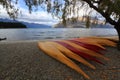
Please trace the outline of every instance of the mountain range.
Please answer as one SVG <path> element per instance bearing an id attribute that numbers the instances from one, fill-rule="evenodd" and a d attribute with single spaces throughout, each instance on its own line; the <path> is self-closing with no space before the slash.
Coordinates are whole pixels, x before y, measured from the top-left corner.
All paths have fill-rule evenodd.
<path id="1" fill-rule="evenodd" d="M 60 22 L 53 26 L 55 28 L 86 28 L 86 22 L 84 21 L 85 22 L 79 21 L 74 22 L 70 21 L 67 21 L 66 26 L 63 26 L 65 25 L 61 22 Z M 90 23 L 89 29 L 90 28 L 115 28 L 113 26 L 108 23 L 104 24 L 96 24 Z"/>
<path id="2" fill-rule="evenodd" d="M 0 18 L 0 22 L 9 22 L 13 23 L 11 22 L 16 23 L 20 23 L 24 25 L 28 28 L 52 28 L 52 26 L 48 25 L 44 24 L 32 23 L 21 21 L 16 20 L 6 19 Z M 79 21 L 76 23 L 68 22 L 70 23 L 66 26 L 64 26 L 61 22 L 56 24 L 56 25 L 53 26 L 55 28 L 85 28 L 85 22 L 79 22 Z M 113 28 L 113 26 L 109 24 L 101 25 L 103 24 L 98 24 L 94 25 L 91 25 L 91 28 Z"/>
<path id="3" fill-rule="evenodd" d="M 11 22 L 16 23 L 21 23 L 25 25 L 26 25 L 27 28 L 51 28 L 53 26 L 46 25 L 44 24 L 32 23 L 21 21 L 14 20 L 8 19 L 6 19 L 0 18 L 0 22 L 9 22 L 13 23 Z"/>

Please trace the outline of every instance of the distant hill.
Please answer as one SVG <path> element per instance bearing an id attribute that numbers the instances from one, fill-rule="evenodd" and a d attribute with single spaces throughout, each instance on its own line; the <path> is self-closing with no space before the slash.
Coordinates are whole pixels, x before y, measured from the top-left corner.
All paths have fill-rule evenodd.
<path id="1" fill-rule="evenodd" d="M 86 28 L 86 25 L 85 24 L 87 23 L 83 22 L 71 23 L 73 22 L 69 23 L 65 26 L 61 23 L 59 23 L 55 25 L 54 24 L 54 28 Z M 92 24 L 91 23 L 90 28 L 114 28 L 112 25 L 108 24 Z"/>
<path id="2" fill-rule="evenodd" d="M 11 23 L 15 23 L 13 24 L 19 23 L 24 25 L 26 29 L 27 28 L 51 28 L 51 26 L 43 24 L 33 23 L 26 22 L 14 20 L 6 19 L 0 19 L 0 22 Z M 9 28 L 14 28 L 13 25 L 9 24 Z M 15 27 L 18 28 L 23 28 L 22 25 L 17 26 L 19 27 Z M 10 25 L 11 25 L 11 26 L 10 27 Z"/>
<path id="3" fill-rule="evenodd" d="M 1 29 L 12 28 L 27 28 L 26 25 L 23 24 L 19 22 L 0 22 L 0 27 Z"/>
<path id="4" fill-rule="evenodd" d="M 34 23 L 22 22 L 23 24 L 27 26 L 27 28 L 51 28 L 51 26 L 43 24 Z"/>
<path id="5" fill-rule="evenodd" d="M 6 19 L 0 18 L 0 22 L 19 22 L 17 20 L 13 20 L 5 18 Z"/>
<path id="6" fill-rule="evenodd" d="M 64 25 L 61 21 L 52 27 L 57 28 L 86 28 L 86 23 L 88 19 L 88 16 L 80 16 L 82 17 L 75 18 L 71 18 L 66 21 L 66 25 Z M 90 17 L 89 24 L 91 25 L 87 27 L 92 28 L 113 28 L 113 26 L 108 23 L 105 24 L 105 21 L 99 18 L 94 17 Z"/>

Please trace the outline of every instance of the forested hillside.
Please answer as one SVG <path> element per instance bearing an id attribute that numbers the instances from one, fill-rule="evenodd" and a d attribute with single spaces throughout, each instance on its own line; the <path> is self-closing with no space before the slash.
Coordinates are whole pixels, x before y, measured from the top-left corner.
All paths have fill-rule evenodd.
<path id="1" fill-rule="evenodd" d="M 23 24 L 18 22 L 0 22 L 0 27 L 1 29 L 8 28 L 27 28 L 26 25 Z"/>

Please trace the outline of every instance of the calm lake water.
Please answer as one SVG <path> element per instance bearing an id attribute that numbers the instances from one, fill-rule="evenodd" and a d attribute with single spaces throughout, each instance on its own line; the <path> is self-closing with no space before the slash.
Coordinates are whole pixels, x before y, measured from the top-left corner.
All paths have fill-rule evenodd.
<path id="1" fill-rule="evenodd" d="M 62 39 L 75 38 L 80 37 L 95 36 L 116 36 L 117 34 L 116 30 L 115 29 L 107 28 L 95 28 L 91 29 L 81 28 L 66 28 L 68 29 L 64 28 L 56 28 L 58 29 L 54 28 L 50 28 L 48 29 L 0 29 L 0 38 L 2 38 L 6 37 L 8 39 L 5 41 L 11 41 L 26 40 L 37 40 L 52 39 Z"/>

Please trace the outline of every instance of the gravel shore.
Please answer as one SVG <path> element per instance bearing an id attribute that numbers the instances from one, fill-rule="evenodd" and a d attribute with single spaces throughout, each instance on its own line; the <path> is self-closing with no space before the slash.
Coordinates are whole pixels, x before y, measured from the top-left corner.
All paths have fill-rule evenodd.
<path id="1" fill-rule="evenodd" d="M 80 74 L 69 68 L 65 65 L 57 61 L 45 54 L 41 51 L 39 49 L 37 46 L 37 42 L 35 41 L 31 42 L 33 41 L 27 42 L 28 41 L 24 42 L 0 42 L 0 80 L 87 80 Z M 105 53 L 105 56 L 109 57 L 111 60 L 107 62 L 105 61 L 104 60 L 105 65 L 100 65 L 94 62 L 91 62 L 92 64 L 96 66 L 97 69 L 95 70 L 93 70 L 77 62 L 75 63 L 77 64 L 90 76 L 92 80 L 120 80 L 120 50 L 119 52 L 116 48 L 110 47 L 105 47 L 107 48 L 107 52 L 103 52 Z"/>

